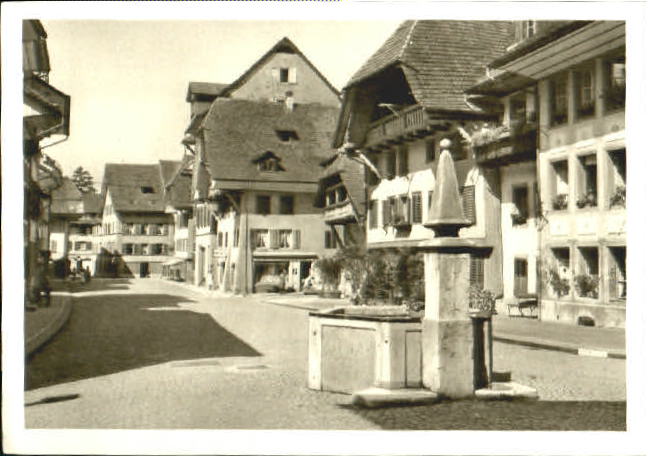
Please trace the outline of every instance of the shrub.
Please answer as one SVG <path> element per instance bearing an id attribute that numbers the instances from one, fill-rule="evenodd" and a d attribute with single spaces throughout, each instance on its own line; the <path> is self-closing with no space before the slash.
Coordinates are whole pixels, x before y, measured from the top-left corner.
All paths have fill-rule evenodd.
<path id="1" fill-rule="evenodd" d="M 338 257 L 332 256 L 330 257 L 324 257 L 316 261 L 315 265 L 320 273 L 323 284 L 331 291 L 335 289 L 339 283 L 341 270 L 342 270 L 342 265 Z"/>
<path id="2" fill-rule="evenodd" d="M 469 308 L 471 309 L 490 312 L 493 313 L 495 310 L 495 301 L 494 294 L 490 290 L 486 290 L 476 285 L 472 285 L 469 289 Z"/>
<path id="3" fill-rule="evenodd" d="M 578 291 L 580 296 L 585 297 L 598 298 L 598 277 L 596 276 L 586 274 L 582 274 L 574 277 L 575 285 Z"/>
<path id="4" fill-rule="evenodd" d="M 546 273 L 548 282 L 554 292 L 559 298 L 569 293 L 571 288 L 569 282 L 568 278 L 563 278 L 555 268 L 547 268 Z"/>
<path id="5" fill-rule="evenodd" d="M 611 195 L 610 200 L 610 207 L 621 207 L 625 208 L 626 204 L 626 189 L 625 185 L 619 185 L 615 187 L 615 192 Z"/>
<path id="6" fill-rule="evenodd" d="M 568 203 L 568 195 L 566 194 L 559 194 L 555 195 L 552 201 L 552 206 L 554 210 L 562 210 L 567 209 Z"/>

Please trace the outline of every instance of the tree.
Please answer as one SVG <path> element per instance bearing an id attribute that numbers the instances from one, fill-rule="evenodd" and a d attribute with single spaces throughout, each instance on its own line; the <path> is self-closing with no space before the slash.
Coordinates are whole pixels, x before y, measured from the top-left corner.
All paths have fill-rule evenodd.
<path id="1" fill-rule="evenodd" d="M 88 171 L 79 166 L 74 171 L 71 179 L 74 183 L 80 192 L 85 193 L 91 192 L 95 192 L 94 183 L 93 177 L 91 175 Z"/>

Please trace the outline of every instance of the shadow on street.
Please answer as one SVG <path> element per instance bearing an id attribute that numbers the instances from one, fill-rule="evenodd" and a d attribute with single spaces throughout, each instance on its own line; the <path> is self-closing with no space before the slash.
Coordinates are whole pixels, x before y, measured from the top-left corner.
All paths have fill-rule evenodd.
<path id="1" fill-rule="evenodd" d="M 181 309 L 177 303 L 192 301 L 184 297 L 161 294 L 136 294 L 132 295 L 104 294 L 79 298 L 74 303 L 70 320 L 57 336 L 28 359 L 25 371 L 25 386 L 26 390 L 114 373 L 126 370 L 172 361 L 214 357 L 261 356 L 258 352 L 218 324 L 208 315 Z"/>
<path id="2" fill-rule="evenodd" d="M 361 416 L 387 430 L 405 429 L 410 430 L 576 430 L 626 431 L 626 402 L 618 401 L 611 402 L 595 401 L 489 401 L 463 400 L 461 401 L 444 401 L 434 405 L 407 407 L 390 407 L 378 409 L 367 409 L 345 406 Z"/>

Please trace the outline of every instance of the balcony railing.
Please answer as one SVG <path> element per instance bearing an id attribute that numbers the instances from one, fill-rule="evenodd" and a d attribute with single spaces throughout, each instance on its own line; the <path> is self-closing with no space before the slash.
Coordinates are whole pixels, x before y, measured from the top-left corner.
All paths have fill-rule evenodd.
<path id="1" fill-rule="evenodd" d="M 502 125 L 498 127 L 482 130 L 473 135 L 473 143 L 477 162 L 483 165 L 501 165 L 519 162 L 534 159 L 536 151 L 537 125 L 531 122 L 517 122 L 510 126 Z"/>
<path id="2" fill-rule="evenodd" d="M 326 207 L 324 211 L 324 221 L 329 224 L 336 223 L 341 223 L 351 221 L 355 221 L 355 214 L 350 200 L 346 200 Z"/>
<path id="3" fill-rule="evenodd" d="M 414 105 L 399 112 L 383 118 L 370 124 L 365 141 L 365 146 L 369 146 L 376 145 L 387 140 L 394 140 L 402 136 L 408 135 L 427 128 L 428 124 L 428 116 L 423 107 Z"/>

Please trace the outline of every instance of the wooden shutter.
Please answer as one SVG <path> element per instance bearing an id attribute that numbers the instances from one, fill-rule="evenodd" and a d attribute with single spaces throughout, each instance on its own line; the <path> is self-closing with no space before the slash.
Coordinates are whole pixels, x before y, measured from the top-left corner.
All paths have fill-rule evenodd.
<path id="1" fill-rule="evenodd" d="M 297 81 L 297 74 L 296 76 L 297 70 L 295 67 L 291 67 L 288 71 L 288 82 L 291 83 L 296 83 Z"/>
<path id="2" fill-rule="evenodd" d="M 476 286 L 480 288 L 484 288 L 484 259 L 480 257 L 471 256 L 470 263 L 470 286 Z"/>
<path id="3" fill-rule="evenodd" d="M 421 192 L 413 192 L 412 195 L 411 206 L 412 204 L 412 223 L 422 223 L 422 196 Z"/>
<path id="4" fill-rule="evenodd" d="M 275 249 L 279 248 L 279 231 L 277 230 L 271 229 L 273 230 L 269 230 L 269 240 L 270 248 Z"/>
<path id="5" fill-rule="evenodd" d="M 390 224 L 391 222 L 391 212 L 390 201 L 388 200 L 383 200 L 382 203 L 382 225 L 385 226 Z"/>
<path id="6" fill-rule="evenodd" d="M 300 249 L 301 247 L 301 234 L 300 230 L 293 230 L 292 233 L 292 248 L 295 249 Z"/>
<path id="7" fill-rule="evenodd" d="M 271 71 L 273 80 L 278 81 L 280 80 L 280 69 L 278 68 L 272 68 L 272 70 Z"/>
<path id="8" fill-rule="evenodd" d="M 465 217 L 473 224 L 477 223 L 476 222 L 475 193 L 475 186 L 466 186 L 462 188 L 462 201 L 464 213 Z"/>
<path id="9" fill-rule="evenodd" d="M 378 224 L 378 212 L 377 201 L 375 200 L 371 200 L 369 204 L 369 212 L 370 228 L 377 228 Z"/>

